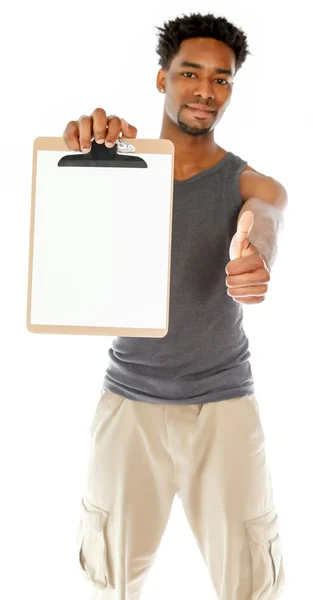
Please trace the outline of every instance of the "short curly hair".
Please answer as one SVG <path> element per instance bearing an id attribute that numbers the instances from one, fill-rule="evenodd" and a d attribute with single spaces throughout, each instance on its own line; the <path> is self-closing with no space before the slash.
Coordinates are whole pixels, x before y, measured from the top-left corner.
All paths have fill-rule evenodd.
<path id="1" fill-rule="evenodd" d="M 212 14 L 203 15 L 193 13 L 188 16 L 184 15 L 173 20 L 164 23 L 164 27 L 155 27 L 159 31 L 158 38 L 157 53 L 159 57 L 159 65 L 164 69 L 169 70 L 171 61 L 178 52 L 181 44 L 184 40 L 192 38 L 204 37 L 213 38 L 226 44 L 234 51 L 236 58 L 236 72 L 240 69 L 246 59 L 247 55 L 251 54 L 248 49 L 247 38 L 244 32 L 222 17 L 216 17 Z"/>

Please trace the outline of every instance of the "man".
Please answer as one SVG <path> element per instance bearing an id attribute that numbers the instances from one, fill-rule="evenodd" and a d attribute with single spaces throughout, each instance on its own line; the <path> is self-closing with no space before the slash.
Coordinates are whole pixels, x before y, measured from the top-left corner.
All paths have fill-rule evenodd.
<path id="1" fill-rule="evenodd" d="M 209 571 L 219 600 L 276 600 L 284 587 L 284 568 L 270 474 L 265 454 L 263 433 L 250 365 L 248 341 L 242 326 L 242 304 L 260 304 L 265 299 L 287 196 L 284 187 L 273 178 L 260 174 L 239 157 L 216 145 L 214 131 L 230 101 L 235 76 L 248 54 L 247 40 L 243 32 L 225 19 L 192 14 L 169 22 L 159 29 L 157 89 L 165 98 L 161 137 L 172 140 L 175 146 L 175 167 L 169 333 L 163 339 L 115 338 L 109 352 L 109 364 L 91 430 L 91 451 L 86 490 L 83 500 L 79 542 L 81 570 L 92 584 L 93 597 L 98 600 L 138 600 L 167 524 L 174 496 L 178 494 Z M 137 137 L 137 129 L 116 116 L 107 116 L 103 109 L 96 109 L 91 116 L 69 122 L 63 135 L 72 150 L 89 151 L 92 138 L 111 147 L 121 134 L 127 138 Z"/>

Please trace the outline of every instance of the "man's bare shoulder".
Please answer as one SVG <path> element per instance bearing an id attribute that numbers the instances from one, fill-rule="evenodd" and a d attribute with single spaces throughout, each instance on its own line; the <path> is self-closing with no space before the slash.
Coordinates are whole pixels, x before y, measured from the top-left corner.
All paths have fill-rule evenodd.
<path id="1" fill-rule="evenodd" d="M 281 202 L 285 202 L 287 198 L 287 193 L 282 183 L 273 177 L 260 172 L 248 165 L 241 171 L 240 180 L 240 189 L 242 198 L 244 202 L 253 196 L 263 198 L 272 203 Z"/>

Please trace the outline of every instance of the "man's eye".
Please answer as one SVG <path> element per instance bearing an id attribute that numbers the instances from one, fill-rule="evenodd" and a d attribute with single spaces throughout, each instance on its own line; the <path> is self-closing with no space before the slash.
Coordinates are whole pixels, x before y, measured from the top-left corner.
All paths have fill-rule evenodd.
<path id="1" fill-rule="evenodd" d="M 223 85 L 229 84 L 228 83 L 226 80 L 222 79 L 216 79 L 215 81 L 219 82 Z"/>
<path id="2" fill-rule="evenodd" d="M 185 75 L 192 75 L 190 76 L 195 75 L 195 74 L 189 72 L 185 72 L 181 74 L 184 76 Z"/>

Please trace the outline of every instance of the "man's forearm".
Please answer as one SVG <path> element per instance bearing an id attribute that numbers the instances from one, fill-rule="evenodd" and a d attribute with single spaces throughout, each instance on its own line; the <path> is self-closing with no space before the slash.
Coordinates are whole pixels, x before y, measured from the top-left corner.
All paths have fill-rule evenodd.
<path id="1" fill-rule="evenodd" d="M 278 236 L 281 228 L 283 225 L 283 216 L 282 209 L 266 201 L 259 198 L 250 198 L 244 202 L 243 206 L 239 214 L 238 221 L 243 213 L 247 210 L 252 211 L 254 215 L 254 223 L 248 239 L 258 250 L 268 266 L 270 271 L 276 257 Z"/>

